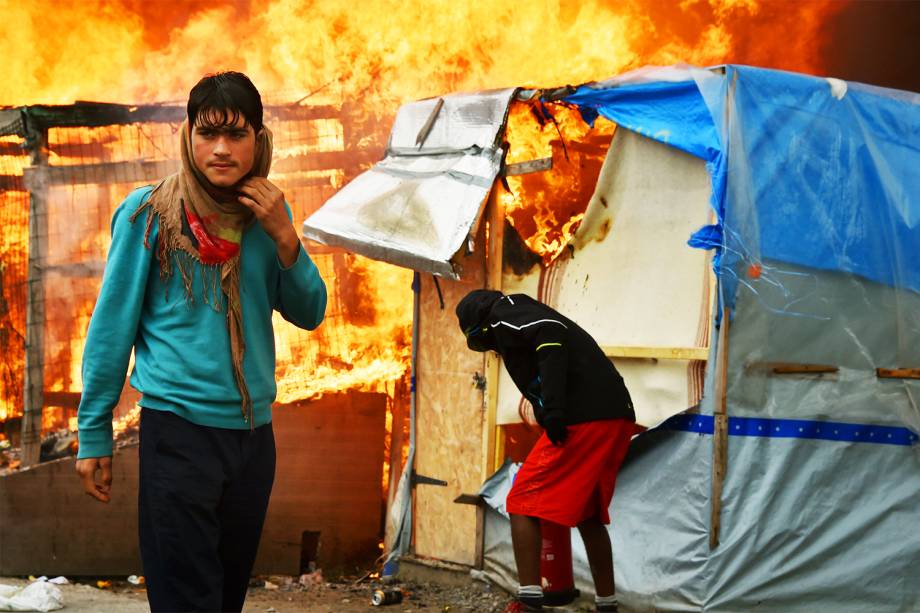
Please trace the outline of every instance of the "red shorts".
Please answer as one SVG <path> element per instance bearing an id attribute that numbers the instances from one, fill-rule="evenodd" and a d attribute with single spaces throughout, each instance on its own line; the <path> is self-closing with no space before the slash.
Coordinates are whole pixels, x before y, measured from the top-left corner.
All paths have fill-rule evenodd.
<path id="1" fill-rule="evenodd" d="M 620 419 L 588 422 L 569 426 L 567 439 L 561 447 L 553 446 L 544 432 L 538 440 L 518 472 L 506 501 L 507 513 L 537 517 L 571 527 L 591 518 L 599 518 L 605 525 L 610 523 L 608 510 L 614 491 L 617 474 L 627 452 L 630 440 L 635 431 L 635 422 Z"/>

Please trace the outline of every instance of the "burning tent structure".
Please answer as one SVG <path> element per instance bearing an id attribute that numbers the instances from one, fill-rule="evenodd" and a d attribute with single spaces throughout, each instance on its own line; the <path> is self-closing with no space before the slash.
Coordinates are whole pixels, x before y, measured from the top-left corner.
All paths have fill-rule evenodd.
<path id="1" fill-rule="evenodd" d="M 526 425 L 527 407 L 496 359 L 467 351 L 452 311 L 466 291 L 483 287 L 532 294 L 572 317 L 595 336 L 623 374 L 646 432 L 635 440 L 614 496 L 611 525 L 619 598 L 629 608 L 718 610 L 913 609 L 920 601 L 915 569 L 920 561 L 920 538 L 912 528 L 920 519 L 920 412 L 915 401 L 920 391 L 920 275 L 912 257 L 920 248 L 920 95 L 846 82 L 739 66 L 708 70 L 680 67 L 641 70 L 608 81 L 554 91 L 508 90 L 419 101 L 400 109 L 384 160 L 340 191 L 304 223 L 304 235 L 417 269 L 413 346 L 414 390 L 408 476 L 391 511 L 394 551 L 480 569 L 507 587 L 515 582 L 503 501 L 515 467 L 503 459 L 522 460 L 536 433 Z M 576 575 L 582 591 L 591 589 L 588 568 L 576 534 Z M 489 476 L 481 493 L 487 507 L 455 504 L 470 501 Z"/>
<path id="2" fill-rule="evenodd" d="M 86 329 L 102 279 L 112 211 L 132 189 L 155 181 L 178 168 L 178 129 L 186 110 L 181 106 L 79 103 L 68 106 L 31 106 L 0 110 L 0 213 L 3 229 L 0 244 L 0 365 L 0 574 L 128 574 L 141 571 L 136 544 L 137 432 L 137 394 L 127 384 L 115 412 L 116 454 L 112 505 L 99 505 L 84 495 L 74 477 L 72 456 L 55 461 L 44 461 L 69 454 L 82 385 L 80 368 Z M 326 319 L 317 332 L 305 333 L 280 320 L 275 321 L 278 393 L 274 414 L 278 449 L 278 474 L 256 571 L 295 574 L 316 564 L 330 571 L 352 563 L 369 563 L 378 555 L 387 481 L 401 465 L 409 351 L 411 273 L 338 250 L 314 246 L 310 252 L 328 286 L 329 298 Z M 272 179 L 283 189 L 296 217 L 306 216 L 380 155 L 380 146 L 368 136 L 366 122 L 376 120 L 347 105 L 273 104 L 265 106 L 266 122 L 276 135 Z M 390 463 L 390 440 L 397 461 Z"/>

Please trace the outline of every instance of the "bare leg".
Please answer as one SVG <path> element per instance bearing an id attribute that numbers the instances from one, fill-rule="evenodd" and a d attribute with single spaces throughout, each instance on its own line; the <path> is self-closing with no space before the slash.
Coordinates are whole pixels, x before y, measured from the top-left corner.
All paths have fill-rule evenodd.
<path id="1" fill-rule="evenodd" d="M 579 523 L 578 528 L 584 543 L 597 595 L 601 597 L 613 595 L 615 587 L 614 582 L 614 573 L 611 543 L 606 527 L 598 518 L 592 518 Z"/>
<path id="2" fill-rule="evenodd" d="M 539 519 L 530 516 L 511 514 L 511 530 L 513 547 L 520 585 L 541 585 L 540 570 L 540 558 L 542 542 Z"/>

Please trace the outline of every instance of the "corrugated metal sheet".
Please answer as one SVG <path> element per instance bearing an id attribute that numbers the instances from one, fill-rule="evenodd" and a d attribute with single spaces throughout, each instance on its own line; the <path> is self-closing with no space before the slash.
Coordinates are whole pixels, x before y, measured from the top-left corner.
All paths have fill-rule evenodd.
<path id="1" fill-rule="evenodd" d="M 390 138 L 387 157 L 347 185 L 303 223 L 304 236 L 326 244 L 340 246 L 365 256 L 421 271 L 457 279 L 460 271 L 451 259 L 462 247 L 481 214 L 485 201 L 500 170 L 503 153 L 500 144 L 509 104 L 515 89 L 455 95 L 409 103 L 399 110 Z"/>

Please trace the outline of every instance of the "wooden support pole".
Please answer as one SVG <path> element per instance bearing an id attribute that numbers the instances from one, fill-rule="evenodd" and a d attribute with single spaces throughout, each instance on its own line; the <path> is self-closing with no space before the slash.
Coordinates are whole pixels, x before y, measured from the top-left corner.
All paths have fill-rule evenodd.
<path id="1" fill-rule="evenodd" d="M 709 546 L 711 551 L 719 545 L 719 539 L 721 523 L 722 489 L 727 467 L 727 449 L 728 429 L 727 402 L 728 344 L 730 321 L 730 311 L 727 307 L 723 309 L 719 334 L 714 413 L 711 508 Z"/>
<path id="2" fill-rule="evenodd" d="M 29 245 L 26 320 L 25 361 L 23 387 L 23 409 L 21 451 L 21 466 L 27 467 L 38 464 L 40 456 L 44 379 L 44 347 L 45 297 L 43 281 L 43 266 L 46 256 L 48 225 L 48 184 L 43 181 L 36 181 L 30 184 Z M 46 169 L 48 164 L 47 141 L 47 129 L 32 129 L 28 141 L 33 168 Z"/>
<path id="3" fill-rule="evenodd" d="M 498 383 L 500 372 L 500 358 L 488 351 L 485 361 L 486 384 L 485 407 L 485 418 L 483 422 L 483 445 L 482 476 L 484 481 L 503 461 L 504 449 L 503 433 L 497 425 Z M 502 287 L 503 247 L 505 219 L 503 204 L 498 194 L 499 190 L 493 185 L 486 208 L 488 227 L 488 235 L 486 247 L 486 288 L 501 291 Z"/>
<path id="4" fill-rule="evenodd" d="M 727 468 L 727 450 L 728 428 L 727 403 L 729 333 L 731 312 L 725 303 L 724 286 L 720 283 L 718 288 L 722 309 L 719 333 L 715 381 L 713 448 L 710 531 L 709 546 L 712 551 L 719 545 L 721 522 L 722 488 Z M 738 75 L 736 71 L 727 89 L 726 98 L 727 103 L 724 107 L 723 124 L 726 130 L 730 129 L 732 118 L 730 114 Z"/>

